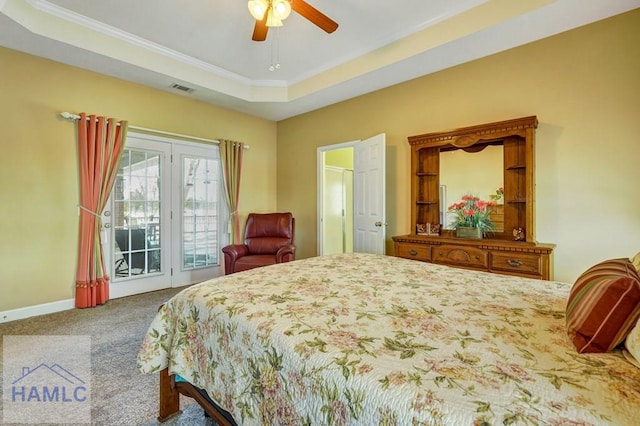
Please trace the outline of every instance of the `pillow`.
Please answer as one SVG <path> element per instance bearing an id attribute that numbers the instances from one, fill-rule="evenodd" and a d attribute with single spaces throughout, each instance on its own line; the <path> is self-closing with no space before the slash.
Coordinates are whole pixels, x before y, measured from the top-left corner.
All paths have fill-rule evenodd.
<path id="1" fill-rule="evenodd" d="M 633 265 L 640 275 L 640 253 L 639 251 L 631 260 L 631 261 Z"/>
<path id="2" fill-rule="evenodd" d="M 579 353 L 608 352 L 624 341 L 640 315 L 640 276 L 629 259 L 612 259 L 596 264 L 579 276 L 571 289 L 566 308 L 566 322 L 568 335 Z"/>
<path id="3" fill-rule="evenodd" d="M 625 341 L 625 346 L 632 359 L 627 358 L 636 366 L 640 367 L 640 321 L 638 321 L 635 326 L 630 332 L 627 337 Z M 625 351 L 625 357 L 627 354 Z"/>

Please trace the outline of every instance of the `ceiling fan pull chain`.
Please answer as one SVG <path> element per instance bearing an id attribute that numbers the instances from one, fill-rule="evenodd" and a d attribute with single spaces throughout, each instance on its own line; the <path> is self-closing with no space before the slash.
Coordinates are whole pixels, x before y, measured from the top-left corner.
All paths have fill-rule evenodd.
<path id="1" fill-rule="evenodd" d="M 281 66 L 279 62 L 279 28 L 276 28 L 275 35 L 271 41 L 271 60 L 269 68 L 269 71 L 274 71 L 280 69 Z M 275 65 L 274 62 L 274 49 L 275 51 Z M 275 42 L 273 41 L 275 37 Z"/>

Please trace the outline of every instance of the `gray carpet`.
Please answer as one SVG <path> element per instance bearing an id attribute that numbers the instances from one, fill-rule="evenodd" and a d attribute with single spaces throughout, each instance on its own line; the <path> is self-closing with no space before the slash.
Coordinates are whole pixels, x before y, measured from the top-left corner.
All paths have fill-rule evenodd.
<path id="1" fill-rule="evenodd" d="M 77 309 L 0 324 L 0 336 L 19 335 L 91 335 L 91 424 L 100 425 L 159 425 L 156 419 L 158 411 L 158 374 L 144 375 L 136 372 L 136 357 L 142 340 L 159 306 L 183 288 L 156 291 L 135 296 L 111 300 L 107 304 L 91 309 Z M 216 425 L 211 420 L 204 417 L 203 410 L 189 398 L 181 397 L 182 414 L 162 424 L 170 426 L 183 425 Z M 2 340 L 0 339 L 0 355 L 3 351 Z M 2 360 L 0 359 L 0 374 L 2 369 Z M 0 398 L 0 410 L 2 407 L 2 398 Z"/>

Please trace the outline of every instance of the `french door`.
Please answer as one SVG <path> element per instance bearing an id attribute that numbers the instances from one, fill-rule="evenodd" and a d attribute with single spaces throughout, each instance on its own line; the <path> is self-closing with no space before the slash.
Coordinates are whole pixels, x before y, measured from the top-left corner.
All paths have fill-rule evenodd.
<path id="1" fill-rule="evenodd" d="M 184 286 L 223 274 L 220 249 L 226 243 L 226 232 L 222 232 L 226 218 L 218 150 L 215 146 L 183 142 L 161 137 L 129 133 L 108 207 L 103 214 L 105 263 L 110 265 L 111 297 L 116 298 L 166 288 Z"/>

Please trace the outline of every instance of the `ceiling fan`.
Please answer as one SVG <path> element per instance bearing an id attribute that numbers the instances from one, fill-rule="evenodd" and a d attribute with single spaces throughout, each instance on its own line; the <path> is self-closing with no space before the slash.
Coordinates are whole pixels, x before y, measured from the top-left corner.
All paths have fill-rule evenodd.
<path id="1" fill-rule="evenodd" d="M 287 18 L 292 10 L 296 12 L 323 30 L 328 33 L 332 33 L 338 28 L 338 24 L 330 18 L 303 0 L 248 0 L 248 6 L 252 15 L 256 20 L 252 37 L 253 41 L 265 41 L 269 27 L 278 27 L 283 25 L 282 21 Z"/>

